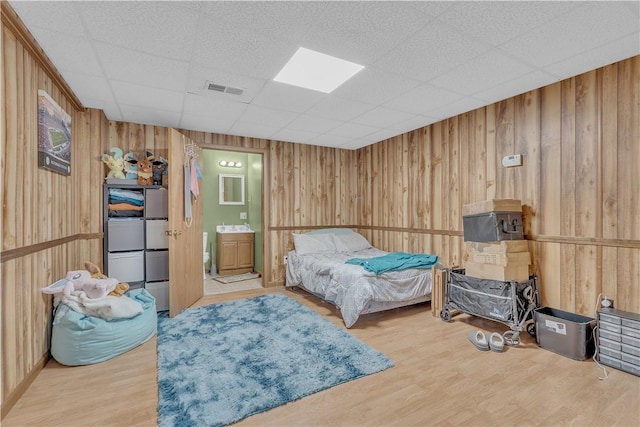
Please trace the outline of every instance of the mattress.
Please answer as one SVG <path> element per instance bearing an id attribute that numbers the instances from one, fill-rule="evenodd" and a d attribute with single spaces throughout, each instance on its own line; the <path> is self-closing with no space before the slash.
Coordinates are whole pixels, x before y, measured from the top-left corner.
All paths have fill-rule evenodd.
<path id="1" fill-rule="evenodd" d="M 431 269 L 413 268 L 385 273 L 377 275 L 357 265 L 344 264 L 350 258 L 371 258 L 385 255 L 388 253 L 375 248 L 368 248 L 363 250 L 348 252 L 326 252 L 306 254 L 300 254 L 295 251 L 289 252 L 286 270 L 286 286 L 299 286 L 321 298 L 336 305 L 340 310 L 346 326 L 351 327 L 357 320 L 361 314 L 392 308 L 428 300 L 431 293 Z"/>

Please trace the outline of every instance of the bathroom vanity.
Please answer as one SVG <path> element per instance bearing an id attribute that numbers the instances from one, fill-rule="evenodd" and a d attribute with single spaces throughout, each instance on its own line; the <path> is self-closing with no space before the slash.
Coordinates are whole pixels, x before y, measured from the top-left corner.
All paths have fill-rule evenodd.
<path id="1" fill-rule="evenodd" d="M 255 232 L 251 230 L 246 230 L 236 231 L 232 229 L 228 231 L 222 231 L 218 227 L 217 236 L 217 262 L 218 274 L 222 276 L 234 275 L 243 273 L 252 272 L 254 267 L 254 236 Z"/>

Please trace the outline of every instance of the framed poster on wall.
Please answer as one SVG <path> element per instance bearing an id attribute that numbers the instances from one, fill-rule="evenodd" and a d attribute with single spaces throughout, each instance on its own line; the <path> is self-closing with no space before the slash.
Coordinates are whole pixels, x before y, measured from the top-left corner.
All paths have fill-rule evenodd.
<path id="1" fill-rule="evenodd" d="M 44 90 L 38 90 L 38 166 L 64 175 L 70 175 L 71 171 L 71 116 L 64 111 Z"/>

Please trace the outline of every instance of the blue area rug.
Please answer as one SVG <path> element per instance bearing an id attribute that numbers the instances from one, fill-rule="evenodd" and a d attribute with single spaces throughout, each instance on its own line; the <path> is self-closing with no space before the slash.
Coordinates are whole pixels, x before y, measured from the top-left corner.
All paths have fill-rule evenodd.
<path id="1" fill-rule="evenodd" d="M 159 389 L 158 426 L 218 426 L 230 424 L 250 416 L 331 387 L 392 367 L 394 362 L 343 330 L 292 299 L 281 293 L 188 309 L 172 319 L 163 314 L 158 321 L 158 383 Z"/>

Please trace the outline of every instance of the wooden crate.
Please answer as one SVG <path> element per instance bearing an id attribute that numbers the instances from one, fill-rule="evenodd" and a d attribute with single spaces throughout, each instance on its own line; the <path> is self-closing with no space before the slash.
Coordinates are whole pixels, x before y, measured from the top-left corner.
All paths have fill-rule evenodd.
<path id="1" fill-rule="evenodd" d="M 521 200 L 511 199 L 489 199 L 491 200 L 486 200 L 463 205 L 462 214 L 463 216 L 489 212 L 522 212 Z"/>

